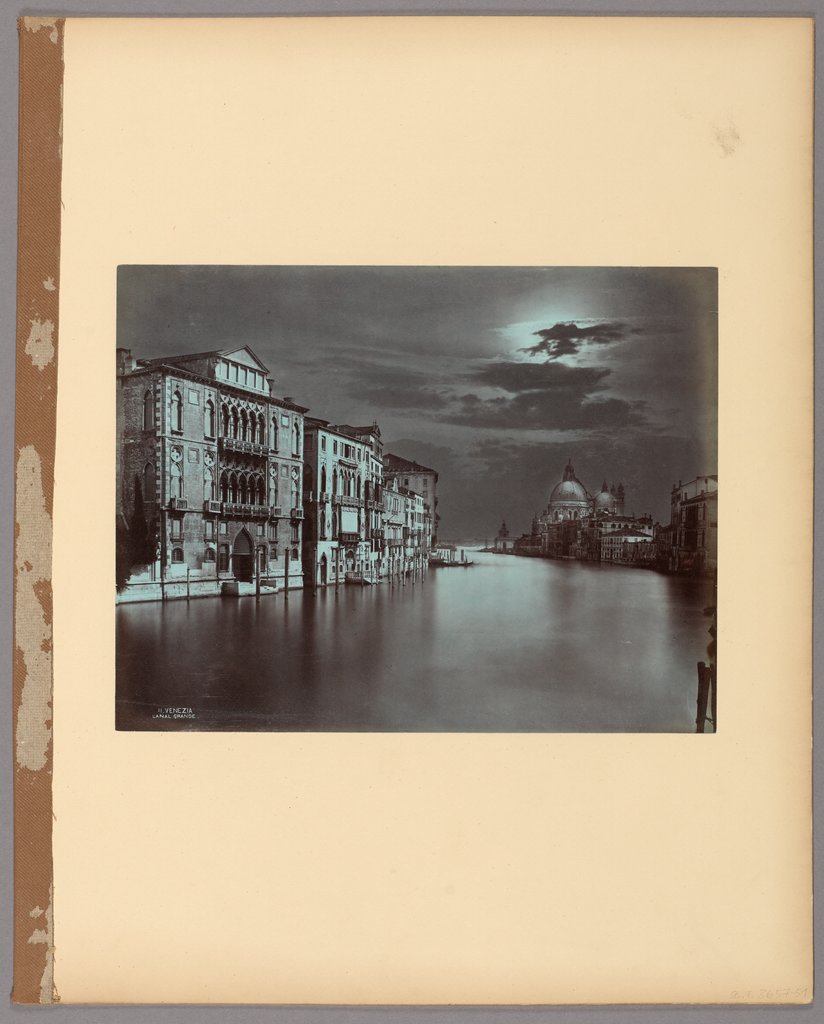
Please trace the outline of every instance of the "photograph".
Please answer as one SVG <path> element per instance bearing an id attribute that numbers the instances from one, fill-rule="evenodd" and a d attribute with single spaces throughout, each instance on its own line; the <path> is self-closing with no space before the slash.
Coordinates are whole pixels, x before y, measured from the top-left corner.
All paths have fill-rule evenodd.
<path id="1" fill-rule="evenodd" d="M 118 267 L 116 365 L 116 727 L 121 730 L 552 733 L 716 732 L 716 678 L 718 277 L 705 267 L 127 266 Z"/>

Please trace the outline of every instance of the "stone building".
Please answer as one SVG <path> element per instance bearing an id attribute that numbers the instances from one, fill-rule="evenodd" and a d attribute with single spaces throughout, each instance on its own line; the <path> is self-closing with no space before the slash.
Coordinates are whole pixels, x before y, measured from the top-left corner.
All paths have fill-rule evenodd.
<path id="1" fill-rule="evenodd" d="M 407 508 L 408 502 L 406 494 L 400 490 L 396 477 L 386 483 L 383 493 L 384 512 L 383 516 L 385 561 L 387 574 L 395 577 L 405 570 L 405 532 L 408 516 Z"/>
<path id="2" fill-rule="evenodd" d="M 364 569 L 372 580 L 377 580 L 385 573 L 384 556 L 383 456 L 383 447 L 380 429 L 377 422 L 365 426 L 339 425 L 337 429 L 362 444 L 363 466 L 363 544 L 360 554 L 360 559 Z"/>
<path id="3" fill-rule="evenodd" d="M 653 566 L 655 562 L 655 546 L 652 535 L 652 529 L 648 532 L 628 526 L 622 526 L 614 530 L 605 531 L 600 537 L 601 553 L 600 559 L 602 562 L 628 564 L 639 566 Z"/>
<path id="4" fill-rule="evenodd" d="M 439 520 L 437 486 L 439 475 L 435 470 L 391 453 L 385 453 L 383 460 L 383 474 L 385 483 L 395 479 L 399 486 L 422 496 L 424 503 L 427 507 L 429 518 L 431 522 L 431 534 L 428 545 L 431 550 L 437 545 Z"/>
<path id="5" fill-rule="evenodd" d="M 406 521 L 404 531 L 405 568 L 407 572 L 420 570 L 428 560 L 431 550 L 432 525 L 430 508 L 422 495 L 402 487 L 398 491 L 406 497 Z"/>
<path id="6" fill-rule="evenodd" d="M 680 481 L 671 488 L 671 517 L 668 531 L 662 531 L 659 540 L 662 561 L 666 556 L 667 567 L 670 572 L 709 575 L 717 572 L 717 521 L 718 479 L 716 475 L 698 477 L 686 483 Z"/>
<path id="7" fill-rule="evenodd" d="M 304 565 L 307 578 L 322 586 L 345 578 L 346 574 L 379 573 L 382 548 L 375 553 L 374 545 L 379 538 L 373 536 L 375 510 L 381 494 L 380 473 L 375 466 L 375 449 L 377 444 L 379 458 L 380 433 L 374 424 L 359 434 L 356 428 L 335 425 L 314 417 L 306 417 L 305 426 L 306 477 L 304 498 L 307 515 L 304 548 Z"/>
<path id="8" fill-rule="evenodd" d="M 117 349 L 117 463 L 118 583 L 120 600 L 149 600 L 220 593 L 224 585 L 252 585 L 258 578 L 263 586 L 301 587 L 303 432 L 305 408 L 275 395 L 268 369 L 248 347 L 136 361 L 129 350 Z"/>

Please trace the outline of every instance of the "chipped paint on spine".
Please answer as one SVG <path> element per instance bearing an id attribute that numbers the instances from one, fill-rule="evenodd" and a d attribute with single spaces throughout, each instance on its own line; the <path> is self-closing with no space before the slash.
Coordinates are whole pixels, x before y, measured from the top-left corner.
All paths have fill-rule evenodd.
<path id="1" fill-rule="evenodd" d="M 48 38 L 53 44 L 57 44 L 59 39 L 58 20 L 53 17 L 45 17 L 27 16 L 22 19 L 24 29 L 29 32 L 37 32 L 43 29 L 49 29 Z"/>
<path id="2" fill-rule="evenodd" d="M 52 658 L 51 650 L 52 632 L 50 617 L 43 601 L 43 597 L 51 598 L 52 519 L 46 508 L 40 458 L 33 446 L 26 446 L 19 452 L 17 466 L 16 519 L 17 523 L 15 607 L 16 611 L 16 645 L 22 659 L 24 676 L 20 702 L 18 706 L 15 735 L 16 760 L 19 766 L 35 772 L 46 766 L 51 734 Z"/>
<path id="3" fill-rule="evenodd" d="M 42 371 L 54 358 L 55 350 L 53 337 L 55 324 L 50 320 L 31 319 L 31 328 L 25 347 L 25 352 L 30 357 L 33 364 L 37 369 Z"/>

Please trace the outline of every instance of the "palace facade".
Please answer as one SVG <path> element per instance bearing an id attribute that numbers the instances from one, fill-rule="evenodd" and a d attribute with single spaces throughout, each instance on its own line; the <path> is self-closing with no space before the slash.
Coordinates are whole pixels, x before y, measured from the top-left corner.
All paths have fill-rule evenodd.
<path id="1" fill-rule="evenodd" d="M 219 593 L 224 582 L 250 583 L 258 577 L 264 586 L 301 587 L 303 436 L 304 407 L 274 395 L 267 367 L 246 347 L 152 360 L 135 360 L 128 350 L 118 350 L 117 453 L 118 556 L 129 563 L 128 596 L 135 600 Z"/>

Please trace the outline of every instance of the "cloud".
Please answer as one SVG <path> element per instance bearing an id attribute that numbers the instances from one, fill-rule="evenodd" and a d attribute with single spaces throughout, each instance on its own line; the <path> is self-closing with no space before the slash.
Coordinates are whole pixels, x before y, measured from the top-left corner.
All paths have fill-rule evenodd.
<path id="1" fill-rule="evenodd" d="M 360 399 L 380 408 L 399 409 L 443 409 L 449 404 L 446 398 L 437 392 L 423 387 L 383 386 L 375 384 L 371 384 L 361 387 L 350 388 L 349 393 L 352 397 Z"/>
<path id="2" fill-rule="evenodd" d="M 348 396 L 379 408 L 396 410 L 409 409 L 433 410 L 446 408 L 449 403 L 441 392 L 445 383 L 441 377 L 414 370 L 398 362 L 393 363 L 352 355 L 344 355 L 336 358 L 338 388 L 343 388 Z"/>
<path id="3" fill-rule="evenodd" d="M 603 367 L 572 367 L 556 363 L 526 363 L 511 361 L 490 361 L 464 375 L 464 379 L 485 387 L 508 393 L 484 397 L 474 391 L 461 395 L 439 418 L 442 422 L 478 428 L 497 429 L 578 431 L 623 429 L 646 425 L 645 402 L 603 395 L 611 370 Z"/>
<path id="4" fill-rule="evenodd" d="M 582 326 L 573 322 L 556 323 L 552 328 L 546 328 L 533 332 L 534 336 L 540 337 L 540 341 L 534 345 L 519 350 L 532 355 L 545 354 L 548 360 L 554 360 L 566 355 L 575 355 L 583 344 L 597 344 L 606 345 L 620 341 L 629 336 L 642 333 L 641 329 L 619 321 L 597 322 Z"/>
<path id="5" fill-rule="evenodd" d="M 462 396 L 458 408 L 440 417 L 443 422 L 476 428 L 518 430 L 559 430 L 570 431 L 638 428 L 647 425 L 643 402 L 632 402 L 616 398 L 590 399 L 570 391 L 555 392 L 537 390 L 518 393 L 515 397 L 499 397 L 482 399 L 473 394 Z"/>
<path id="6" fill-rule="evenodd" d="M 466 379 L 481 385 L 502 389 L 512 393 L 531 391 L 576 391 L 589 393 L 602 388 L 604 379 L 612 372 L 607 368 L 585 367 L 571 367 L 564 364 L 505 361 L 491 361 L 466 375 Z"/>

